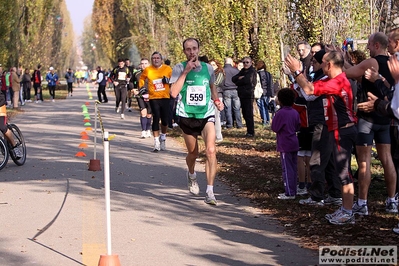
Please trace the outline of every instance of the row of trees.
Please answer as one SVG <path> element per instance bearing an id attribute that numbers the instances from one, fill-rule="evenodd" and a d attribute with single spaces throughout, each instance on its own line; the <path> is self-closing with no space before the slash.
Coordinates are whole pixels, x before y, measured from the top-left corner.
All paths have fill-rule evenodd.
<path id="1" fill-rule="evenodd" d="M 91 20 L 87 22 L 83 43 L 96 42 L 96 49 L 94 53 L 86 43 L 83 54 L 92 57 L 83 60 L 95 62 L 107 60 L 113 66 L 119 57 L 130 57 L 136 64 L 140 57 L 149 57 L 153 51 L 159 51 L 174 63 L 183 59 L 181 43 L 186 37 L 197 37 L 201 42 L 201 52 L 209 57 L 221 60 L 226 56 L 230 56 L 237 60 L 249 54 L 254 60 L 263 59 L 274 76 L 279 76 L 282 58 L 282 54 L 295 47 L 295 43 L 301 40 L 306 40 L 310 43 L 317 42 L 340 44 L 348 37 L 355 39 L 366 39 L 371 32 L 386 30 L 391 17 L 397 17 L 398 2 L 389 0 L 364 0 L 360 1 L 346 0 L 235 0 L 207 0 L 201 1 L 183 0 L 95 0 Z"/>
<path id="2" fill-rule="evenodd" d="M 371 32 L 387 30 L 391 18 L 398 17 L 399 2 L 390 0 L 364 0 L 360 1 L 346 0 L 223 0 L 216 1 L 206 0 L 200 1 L 183 0 L 94 0 L 92 17 L 87 19 L 81 42 L 83 60 L 91 69 L 99 64 L 106 66 L 114 66 L 118 58 L 129 57 L 136 65 L 141 57 L 149 57 L 153 51 L 159 51 L 174 63 L 184 60 L 181 44 L 186 37 L 197 37 L 201 42 L 201 52 L 209 57 L 221 60 L 228 55 L 237 60 L 248 54 L 256 60 L 263 59 L 274 76 L 279 76 L 282 54 L 295 47 L 295 43 L 300 40 L 306 40 L 311 43 L 318 41 L 339 44 L 347 37 L 355 39 L 366 39 Z M 0 64 L 7 67 L 21 65 L 32 69 L 39 63 L 46 67 L 51 65 L 58 69 L 76 66 L 78 59 L 70 17 L 64 0 L 0 0 L 0 38 Z"/>
<path id="3" fill-rule="evenodd" d="M 0 0 L 0 62 L 6 68 L 13 66 L 20 66 L 31 69 L 35 68 L 37 64 L 41 64 L 45 67 L 53 66 L 57 69 L 64 69 L 76 65 L 76 47 L 74 44 L 74 36 L 72 26 L 65 2 L 62 0 Z"/>

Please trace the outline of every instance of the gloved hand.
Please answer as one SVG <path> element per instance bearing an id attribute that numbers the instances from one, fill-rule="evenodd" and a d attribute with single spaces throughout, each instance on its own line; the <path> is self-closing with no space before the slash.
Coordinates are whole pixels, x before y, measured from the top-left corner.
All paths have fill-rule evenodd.
<path id="1" fill-rule="evenodd" d="M 169 84 L 169 77 L 168 79 L 165 75 L 162 79 L 162 83 L 165 84 Z"/>

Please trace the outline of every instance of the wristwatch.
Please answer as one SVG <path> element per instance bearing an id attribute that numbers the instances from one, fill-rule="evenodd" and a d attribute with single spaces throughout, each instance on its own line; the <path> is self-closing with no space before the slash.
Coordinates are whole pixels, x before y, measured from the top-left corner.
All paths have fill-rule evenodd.
<path id="1" fill-rule="evenodd" d="M 302 74 L 302 72 L 298 70 L 297 69 L 294 73 L 293 77 L 296 78 L 301 74 Z"/>

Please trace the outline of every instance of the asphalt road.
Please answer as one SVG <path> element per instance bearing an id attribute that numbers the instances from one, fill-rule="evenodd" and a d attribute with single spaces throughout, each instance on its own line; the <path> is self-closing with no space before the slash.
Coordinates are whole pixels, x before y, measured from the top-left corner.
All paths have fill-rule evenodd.
<path id="1" fill-rule="evenodd" d="M 226 185 L 217 182 L 214 191 L 219 204 L 215 207 L 204 204 L 206 182 L 203 165 L 197 164 L 197 170 L 201 193 L 198 197 L 189 194 L 186 183 L 185 148 L 171 139 L 166 139 L 167 151 L 152 153 L 153 139 L 139 139 L 141 133 L 138 112 L 125 113 L 125 120 L 121 120 L 119 115 L 114 112 L 114 99 L 111 95 L 109 103 L 99 106 L 104 129 L 116 137 L 110 143 L 111 213 L 111 252 L 118 255 L 121 265 L 314 265 L 318 263 L 317 252 L 301 248 L 296 239 L 285 234 L 273 217 L 263 214 L 245 199 L 234 197 Z M 24 112 L 10 121 L 20 127 L 26 140 L 28 157 L 25 165 L 18 167 L 10 160 L 6 168 L 0 171 L 0 265 L 97 265 L 101 254 L 107 253 L 104 183 L 104 171 L 88 171 L 89 160 L 94 158 L 94 132 L 86 130 L 82 108 L 87 101 L 91 123 L 94 128 L 94 100 L 89 100 L 87 88 L 76 88 L 72 97 L 54 102 L 47 101 L 40 104 L 29 103 L 23 107 Z M 103 147 L 100 130 L 97 134 L 96 156 L 104 170 Z M 89 140 L 81 139 L 81 132 L 88 132 Z M 86 157 L 75 157 L 80 150 L 85 153 Z M 78 148 L 81 143 L 87 143 L 89 148 Z M 91 87 L 91 92 L 95 98 L 96 92 Z"/>

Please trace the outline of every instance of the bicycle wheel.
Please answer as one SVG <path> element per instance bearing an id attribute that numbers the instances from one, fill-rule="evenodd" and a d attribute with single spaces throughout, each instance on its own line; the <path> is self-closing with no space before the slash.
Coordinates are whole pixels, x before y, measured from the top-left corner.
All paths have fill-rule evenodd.
<path id="1" fill-rule="evenodd" d="M 17 158 L 14 153 L 10 144 L 9 145 L 9 150 L 10 156 L 16 165 L 20 166 L 24 164 L 26 160 L 26 147 L 25 143 L 24 138 L 19 128 L 14 124 L 8 124 L 8 129 L 13 133 L 13 137 L 17 147 L 19 148 L 22 154 L 22 156 L 21 158 Z"/>
<path id="2" fill-rule="evenodd" d="M 7 164 L 9 156 L 7 148 L 9 148 L 5 145 L 7 145 L 5 141 L 1 136 L 0 139 L 0 170 L 4 168 Z"/>

